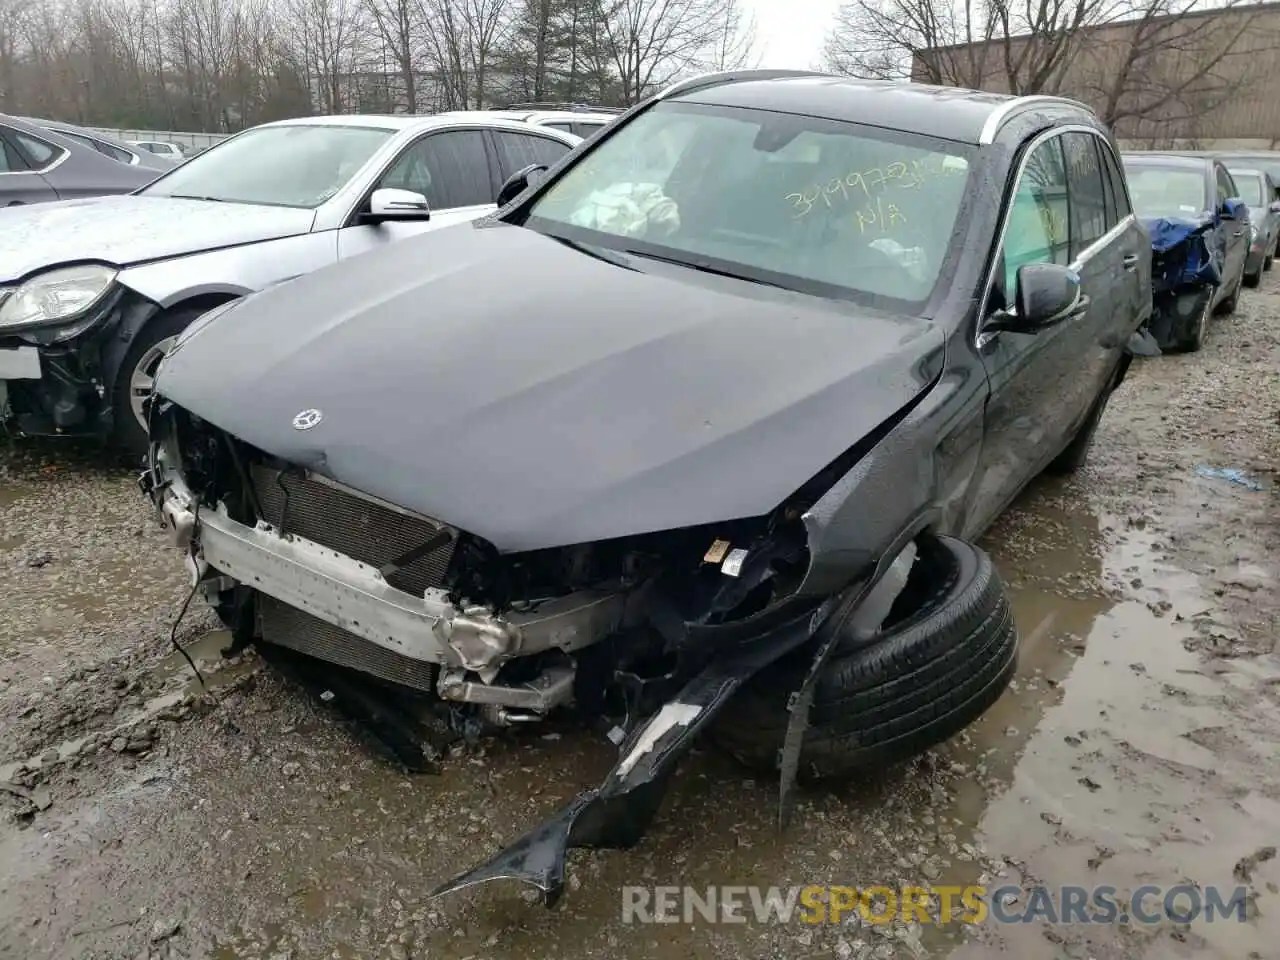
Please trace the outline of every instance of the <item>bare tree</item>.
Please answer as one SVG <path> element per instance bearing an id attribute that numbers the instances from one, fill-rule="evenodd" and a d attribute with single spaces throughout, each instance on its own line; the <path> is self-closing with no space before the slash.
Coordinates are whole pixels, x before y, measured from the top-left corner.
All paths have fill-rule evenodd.
<path id="1" fill-rule="evenodd" d="M 1043 93 L 1067 95 L 1089 102 L 1107 123 L 1124 125 L 1185 122 L 1215 110 L 1230 97 L 1241 73 L 1237 66 L 1243 56 L 1276 47 L 1272 37 L 1259 39 L 1252 4 L 1228 1 L 1209 10 L 1203 0 L 1028 0 L 1016 5 L 1010 0 L 851 0 L 841 10 L 824 46 L 828 68 L 851 75 L 890 79 L 910 78 L 936 84 L 962 86 L 1019 94 Z"/>
<path id="2" fill-rule="evenodd" d="M 741 18 L 736 0 L 612 0 L 612 5 L 604 11 L 603 24 L 612 63 L 620 82 L 623 102 L 632 103 L 693 68 L 705 63 L 723 40 L 726 23 L 735 23 Z"/>

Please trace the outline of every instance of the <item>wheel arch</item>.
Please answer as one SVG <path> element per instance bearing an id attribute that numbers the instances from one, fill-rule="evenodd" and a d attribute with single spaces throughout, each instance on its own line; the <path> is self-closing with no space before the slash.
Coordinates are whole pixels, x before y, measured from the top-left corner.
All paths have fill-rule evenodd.
<path id="1" fill-rule="evenodd" d="M 145 327 L 160 317 L 187 310 L 202 313 L 242 296 L 249 291 L 237 292 L 230 289 L 192 291 L 167 305 L 162 305 L 138 296 L 131 297 L 123 308 L 120 322 L 115 335 L 104 346 L 102 357 L 102 369 L 104 388 L 109 393 L 113 391 L 124 359 L 134 341 Z"/>

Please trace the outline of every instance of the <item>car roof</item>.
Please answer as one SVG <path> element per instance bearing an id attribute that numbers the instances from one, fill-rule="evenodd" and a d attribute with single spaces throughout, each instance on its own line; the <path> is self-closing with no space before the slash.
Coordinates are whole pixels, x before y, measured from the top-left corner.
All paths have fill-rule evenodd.
<path id="1" fill-rule="evenodd" d="M 882 127 L 974 144 L 991 143 L 1002 122 L 1025 109 L 1055 105 L 1078 109 L 1082 118 L 1096 119 L 1088 107 L 1070 99 L 1044 96 L 1022 97 L 954 87 L 944 87 L 898 81 L 879 81 L 793 71 L 745 71 L 738 74 L 717 75 L 678 84 L 662 95 L 669 99 L 703 104 L 762 109 Z"/>
<path id="2" fill-rule="evenodd" d="M 126 150 L 128 145 L 122 142 L 91 129 L 60 121 L 28 117 L 22 117 L 22 119 L 33 125 L 58 132 L 64 132 L 77 135 Z"/>
<path id="3" fill-rule="evenodd" d="M 1152 165 L 1189 169 L 1203 169 L 1210 165 L 1215 158 L 1202 155 L 1168 153 L 1153 151 L 1124 151 L 1122 155 L 1122 161 L 1131 161 L 1148 162 Z"/>
<path id="4" fill-rule="evenodd" d="M 316 116 L 293 118 L 264 124 L 260 127 L 301 126 L 328 126 L 373 128 L 397 132 L 406 131 L 428 130 L 434 127 L 457 124 L 461 121 L 475 121 L 494 128 L 528 132 L 529 125 L 512 118 L 502 116 L 500 111 L 456 111 L 427 115 L 386 115 L 364 114 Z M 572 138 L 573 144 L 582 140 L 568 132 L 552 129 L 550 133 L 563 138 Z"/>

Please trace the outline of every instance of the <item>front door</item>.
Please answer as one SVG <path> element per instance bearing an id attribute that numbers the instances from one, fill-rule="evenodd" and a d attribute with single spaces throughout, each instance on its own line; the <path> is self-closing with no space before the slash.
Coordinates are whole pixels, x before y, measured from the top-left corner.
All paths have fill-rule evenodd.
<path id="1" fill-rule="evenodd" d="M 394 188 L 414 191 L 427 197 L 431 219 L 419 222 L 382 223 L 377 225 L 357 224 L 341 229 L 338 241 L 338 258 L 346 258 L 431 230 L 476 219 L 494 210 L 495 190 L 482 130 L 451 130 L 428 134 L 408 146 L 382 177 L 375 188 Z"/>
<path id="2" fill-rule="evenodd" d="M 1098 343 L 1112 304 L 1106 276 L 1111 267 L 1097 255 L 1107 230 L 1104 194 L 1090 132 L 1077 142 L 1072 134 L 1059 133 L 1035 138 L 1008 203 L 1008 219 L 987 301 L 986 316 L 1014 306 L 1018 268 L 1028 263 L 1049 262 L 1072 266 L 1080 273 L 1083 291 L 1092 301 L 1083 315 L 1034 334 L 979 332 L 978 348 L 990 385 L 982 450 L 971 505 L 969 535 L 985 527 L 1064 444 L 1097 393 L 1104 354 Z M 1070 191 L 1071 179 L 1083 193 L 1078 200 Z"/>
<path id="3" fill-rule="evenodd" d="M 1238 191 L 1226 168 L 1219 164 L 1215 164 L 1216 196 L 1217 207 L 1215 212 L 1224 252 L 1224 280 L 1221 290 L 1225 294 L 1234 290 L 1243 271 L 1249 243 L 1248 224 L 1245 220 L 1223 218 L 1221 214 L 1226 200 L 1230 198 L 1238 198 Z"/>

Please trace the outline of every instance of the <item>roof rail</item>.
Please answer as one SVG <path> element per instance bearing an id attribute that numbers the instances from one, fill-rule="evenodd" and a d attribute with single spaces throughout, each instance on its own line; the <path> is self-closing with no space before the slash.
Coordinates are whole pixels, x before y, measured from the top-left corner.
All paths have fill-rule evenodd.
<path id="1" fill-rule="evenodd" d="M 522 102 L 511 104 L 502 109 L 515 110 L 553 110 L 569 112 L 590 112 L 615 114 L 624 112 L 623 108 L 593 105 L 578 103 L 554 102 Z"/>
<path id="2" fill-rule="evenodd" d="M 673 83 L 654 95 L 654 99 L 663 99 L 678 92 L 684 92 L 722 84 L 752 80 L 765 80 L 804 77 L 829 77 L 833 75 L 817 71 L 780 69 L 754 69 L 703 73 Z"/>
<path id="3" fill-rule="evenodd" d="M 1064 97 L 1049 95 L 1027 95 L 1015 97 L 1003 103 L 988 116 L 979 135 L 979 145 L 990 145 L 1004 122 L 1014 112 L 1024 106 L 1036 103 L 1054 103 L 1067 104 L 1081 108 L 1096 117 L 1095 111 L 1088 105 L 1080 101 Z"/>

